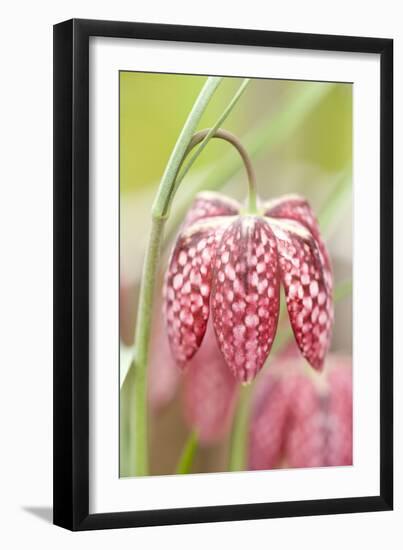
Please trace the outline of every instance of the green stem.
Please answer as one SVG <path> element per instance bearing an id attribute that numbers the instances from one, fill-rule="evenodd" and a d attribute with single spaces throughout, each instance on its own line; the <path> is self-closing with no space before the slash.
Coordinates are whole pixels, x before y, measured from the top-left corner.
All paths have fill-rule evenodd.
<path id="1" fill-rule="evenodd" d="M 252 392 L 253 384 L 249 384 L 249 385 L 241 387 L 237 410 L 235 415 L 231 437 L 229 467 L 229 471 L 243 471 L 246 466 L 246 443 L 248 431 L 250 409 L 249 404 Z"/>
<path id="2" fill-rule="evenodd" d="M 198 440 L 196 432 L 192 431 L 189 436 L 186 442 L 176 469 L 176 474 L 186 474 L 190 473 L 198 445 Z"/>
<path id="3" fill-rule="evenodd" d="M 258 213 L 257 200 L 257 196 L 256 187 L 254 186 L 249 185 L 247 203 L 247 213 L 254 214 Z"/>
<path id="4" fill-rule="evenodd" d="M 135 475 L 144 476 L 148 474 L 148 444 L 147 421 L 147 371 L 152 312 L 155 283 L 159 260 L 165 222 L 169 215 L 170 207 L 177 187 L 176 178 L 186 156 L 190 151 L 189 146 L 198 124 L 211 98 L 223 78 L 211 77 L 206 81 L 185 123 L 170 157 L 155 198 L 152 208 L 152 225 L 146 252 L 140 289 L 134 341 L 135 357 L 130 368 L 135 368 L 134 395 L 135 416 L 134 420 L 135 458 Z M 233 99 L 224 112 L 220 120 L 221 122 L 229 114 L 235 104 Z M 245 89 L 245 81 L 240 88 Z M 238 90 L 237 99 L 241 95 Z"/>
<path id="5" fill-rule="evenodd" d="M 139 298 L 134 346 L 136 351 L 134 360 L 135 366 L 134 394 L 135 406 L 135 463 L 136 475 L 141 476 L 147 475 L 148 471 L 147 398 L 147 374 L 148 354 L 154 286 L 156 277 L 158 261 L 163 234 L 165 220 L 153 218 L 143 269 L 142 281 Z"/>

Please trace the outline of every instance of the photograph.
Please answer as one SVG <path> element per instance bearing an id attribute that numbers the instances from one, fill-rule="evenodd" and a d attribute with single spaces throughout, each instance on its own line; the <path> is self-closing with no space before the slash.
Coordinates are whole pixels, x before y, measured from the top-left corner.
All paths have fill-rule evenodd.
<path id="1" fill-rule="evenodd" d="M 121 70 L 119 74 L 119 251 L 119 328 L 120 354 L 118 378 L 120 382 L 119 441 L 119 477 L 158 476 L 353 466 L 353 251 L 353 83 L 159 73 Z"/>

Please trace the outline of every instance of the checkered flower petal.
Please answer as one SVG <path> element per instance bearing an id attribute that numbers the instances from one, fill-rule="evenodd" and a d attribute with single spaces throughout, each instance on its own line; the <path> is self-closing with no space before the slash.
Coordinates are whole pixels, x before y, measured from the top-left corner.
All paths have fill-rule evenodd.
<path id="1" fill-rule="evenodd" d="M 314 237 L 307 229 L 297 222 L 289 220 L 271 221 L 270 225 L 276 237 L 279 257 L 279 263 L 282 279 L 285 290 L 288 313 L 296 341 L 303 355 L 315 369 L 321 369 L 330 344 L 333 317 L 332 300 L 324 278 L 322 258 Z"/>
<path id="2" fill-rule="evenodd" d="M 290 219 L 298 222 L 307 227 L 317 241 L 320 237 L 320 234 L 318 222 L 310 205 L 306 199 L 298 195 L 286 195 L 273 200 L 263 203 L 264 215 L 270 217 L 284 219 Z"/>
<path id="3" fill-rule="evenodd" d="M 250 382 L 262 367 L 270 351 L 276 331 L 279 312 L 279 278 L 276 240 L 269 226 L 264 219 L 256 216 L 243 216 L 237 218 L 224 233 L 218 246 L 213 279 L 213 288 L 211 304 L 214 328 L 217 336 L 218 344 L 228 365 L 237 379 L 244 384 Z"/>
<path id="4" fill-rule="evenodd" d="M 232 219 L 227 217 L 222 223 L 219 218 L 215 218 L 213 223 L 211 220 L 195 224 L 181 232 L 174 247 L 166 274 L 164 287 L 165 307 L 165 318 L 170 346 L 174 357 L 179 365 L 184 365 L 194 354 L 200 346 L 205 333 L 209 314 L 209 307 L 213 268 L 217 244 L 219 243 L 227 221 Z"/>
<path id="5" fill-rule="evenodd" d="M 218 345 L 227 364 L 238 381 L 248 384 L 261 369 L 270 351 L 276 331 L 279 312 L 279 293 L 280 281 L 284 285 L 289 316 L 297 344 L 303 355 L 315 369 L 321 369 L 330 344 L 333 322 L 332 275 L 329 257 L 319 233 L 318 225 L 307 202 L 303 199 L 297 198 L 275 201 L 264 207 L 264 215 L 240 214 L 239 204 L 216 193 L 201 193 L 197 197 L 187 216 L 174 248 L 166 277 L 165 290 L 165 312 L 171 349 L 177 362 L 182 365 L 191 359 L 201 344 L 206 329 L 210 306 Z"/>
<path id="6" fill-rule="evenodd" d="M 314 213 L 308 201 L 303 197 L 296 195 L 286 195 L 286 196 L 264 203 L 263 207 L 265 216 L 282 219 L 288 219 L 296 221 L 303 225 L 310 231 L 316 242 L 322 256 L 323 269 L 324 273 L 325 281 L 330 291 L 332 290 L 333 282 L 331 262 L 330 257 L 325 244 L 321 236 L 318 222 Z"/>

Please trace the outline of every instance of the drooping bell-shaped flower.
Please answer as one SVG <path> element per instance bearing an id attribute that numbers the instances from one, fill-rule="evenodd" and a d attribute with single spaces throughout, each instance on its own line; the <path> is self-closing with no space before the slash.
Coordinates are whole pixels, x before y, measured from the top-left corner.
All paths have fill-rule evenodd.
<path id="1" fill-rule="evenodd" d="M 352 465 L 352 379 L 351 358 L 330 354 L 327 359 L 326 374 L 323 378 L 307 372 L 298 358 L 287 358 L 273 362 L 268 370 L 258 382 L 252 405 L 249 440 L 248 458 L 249 468 L 256 470 L 289 467 L 293 468 Z"/>
<path id="2" fill-rule="evenodd" d="M 280 284 L 284 287 L 288 312 L 295 339 L 303 355 L 315 369 L 321 370 L 330 343 L 333 319 L 332 278 L 329 256 L 319 233 L 318 225 L 309 204 L 302 197 L 290 196 L 259 206 L 257 213 L 245 213 L 240 204 L 217 193 L 199 193 L 188 214 L 178 236 L 171 255 L 164 286 L 166 323 L 171 350 L 178 364 L 185 365 L 194 355 L 202 343 L 211 310 L 214 329 L 218 345 L 230 369 L 240 382 L 249 383 L 262 367 L 269 353 L 276 333 L 280 302 Z"/>
<path id="3" fill-rule="evenodd" d="M 296 341 L 303 355 L 314 368 L 320 370 L 330 343 L 333 317 L 332 278 L 329 256 L 319 233 L 319 228 L 311 208 L 303 198 L 292 196 L 263 204 L 255 214 L 244 213 L 240 204 L 217 193 L 199 193 L 188 214 L 174 246 L 165 279 L 165 315 L 171 350 L 177 362 L 182 366 L 192 358 L 200 346 L 205 333 L 210 310 L 218 345 L 230 369 L 240 382 L 250 382 L 262 367 L 270 351 L 276 332 L 280 302 L 280 284 L 284 287 L 289 317 Z"/>

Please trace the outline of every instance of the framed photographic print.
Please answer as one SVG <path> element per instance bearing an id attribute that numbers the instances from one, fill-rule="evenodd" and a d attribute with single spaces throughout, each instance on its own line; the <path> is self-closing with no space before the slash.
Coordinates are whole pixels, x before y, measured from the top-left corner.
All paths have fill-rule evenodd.
<path id="1" fill-rule="evenodd" d="M 54 26 L 54 524 L 77 530 L 387 510 L 393 507 L 393 247 L 392 112 L 393 44 L 391 39 L 316 35 L 72 19 Z"/>

